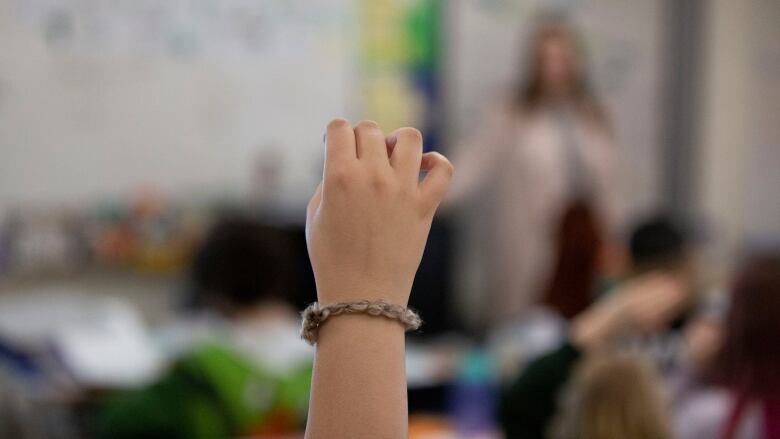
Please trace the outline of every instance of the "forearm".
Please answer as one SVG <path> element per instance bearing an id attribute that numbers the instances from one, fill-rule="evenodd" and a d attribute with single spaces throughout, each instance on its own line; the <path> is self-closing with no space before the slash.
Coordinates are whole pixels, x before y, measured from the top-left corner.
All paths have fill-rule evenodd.
<path id="1" fill-rule="evenodd" d="M 327 127 L 324 178 L 307 207 L 306 241 L 316 283 L 319 304 L 326 306 L 347 302 L 380 301 L 397 306 L 406 306 L 415 274 L 421 259 L 434 214 L 445 193 L 453 171 L 446 158 L 435 152 L 423 154 L 422 134 L 414 128 L 401 128 L 387 138 L 375 122 L 363 121 L 352 127 L 347 120 L 335 119 Z M 405 379 L 404 338 L 405 324 L 379 316 L 334 314 L 319 326 L 306 438 L 312 439 L 405 438 L 408 434 L 407 394 Z"/>
<path id="2" fill-rule="evenodd" d="M 326 438 L 404 438 L 408 435 L 407 406 L 404 354 L 404 328 L 397 321 L 364 315 L 343 315 L 328 320 L 320 330 L 315 360 L 309 416 L 306 437 L 311 439 Z"/>

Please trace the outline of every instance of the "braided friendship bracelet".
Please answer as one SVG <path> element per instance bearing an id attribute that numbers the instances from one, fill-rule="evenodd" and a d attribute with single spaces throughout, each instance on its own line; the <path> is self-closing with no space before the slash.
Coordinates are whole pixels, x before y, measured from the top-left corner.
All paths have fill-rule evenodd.
<path id="1" fill-rule="evenodd" d="M 302 324 L 300 336 L 312 346 L 317 342 L 319 329 L 329 317 L 344 314 L 367 314 L 399 321 L 408 331 L 418 329 L 423 322 L 418 314 L 404 306 L 392 304 L 382 301 L 373 301 L 363 300 L 355 302 L 342 302 L 321 307 L 318 302 L 311 303 L 302 313 Z"/>

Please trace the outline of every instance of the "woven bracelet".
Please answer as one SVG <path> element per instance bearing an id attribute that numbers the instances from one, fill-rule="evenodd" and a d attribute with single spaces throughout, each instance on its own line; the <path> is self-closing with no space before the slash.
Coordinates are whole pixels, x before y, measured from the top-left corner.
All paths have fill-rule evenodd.
<path id="1" fill-rule="evenodd" d="M 329 317 L 345 314 L 364 314 L 396 320 L 403 324 L 407 331 L 418 329 L 422 323 L 418 314 L 406 307 L 381 301 L 372 301 L 365 300 L 353 302 L 342 302 L 321 307 L 318 302 L 311 303 L 302 313 L 301 337 L 313 346 L 316 342 L 320 328 Z"/>

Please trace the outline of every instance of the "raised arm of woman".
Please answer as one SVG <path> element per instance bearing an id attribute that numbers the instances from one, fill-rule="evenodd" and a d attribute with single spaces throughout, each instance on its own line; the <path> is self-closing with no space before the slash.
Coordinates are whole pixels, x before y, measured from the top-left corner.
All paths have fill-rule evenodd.
<path id="1" fill-rule="evenodd" d="M 380 301 L 403 306 L 407 305 L 414 276 L 420 262 L 434 213 L 445 192 L 452 174 L 452 165 L 438 153 L 422 154 L 422 137 L 415 128 L 402 128 L 387 138 L 375 122 L 363 121 L 352 127 L 347 120 L 336 119 L 327 126 L 326 156 L 323 180 L 310 202 L 307 211 L 307 244 L 316 280 L 318 299 L 321 306 L 365 300 Z M 407 436 L 408 422 L 404 360 L 404 328 L 398 321 L 364 314 L 331 316 L 321 327 L 317 344 L 306 438 L 402 438 Z M 428 171 L 426 177 L 419 181 L 420 169 Z"/>
<path id="2" fill-rule="evenodd" d="M 481 193 L 489 179 L 502 168 L 502 163 L 509 159 L 518 140 L 518 128 L 519 124 L 516 112 L 509 104 L 505 103 L 488 108 L 479 125 L 467 129 L 474 134 L 467 137 L 457 145 L 457 149 L 452 157 L 453 161 L 458 168 L 458 177 L 453 181 L 444 201 L 444 207 L 449 208 L 463 201 Z"/>

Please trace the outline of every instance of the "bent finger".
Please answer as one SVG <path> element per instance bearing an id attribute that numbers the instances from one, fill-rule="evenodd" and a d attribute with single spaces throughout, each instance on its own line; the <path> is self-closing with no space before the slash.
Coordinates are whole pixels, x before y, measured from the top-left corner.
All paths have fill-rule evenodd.
<path id="1" fill-rule="evenodd" d="M 326 144 L 325 167 L 325 175 L 331 170 L 341 167 L 346 162 L 357 160 L 356 143 L 354 132 L 350 123 L 344 119 L 338 118 L 331 121 L 327 126 L 325 142 Z"/>
<path id="2" fill-rule="evenodd" d="M 408 128 L 402 128 L 394 132 L 396 143 L 390 157 L 390 164 L 405 180 L 409 180 L 411 184 L 417 185 L 421 167 L 423 144 L 422 135 L 418 129 L 406 127 Z"/>
<path id="3" fill-rule="evenodd" d="M 389 163 L 387 155 L 387 148 L 384 135 L 376 122 L 370 121 L 360 121 L 354 128 L 354 135 L 356 142 L 357 155 L 358 159 L 372 164 L 381 165 Z"/>
<path id="4" fill-rule="evenodd" d="M 441 154 L 437 152 L 430 152 L 422 155 L 421 164 L 421 170 L 427 171 L 427 174 L 420 184 L 420 188 L 424 201 L 429 209 L 435 209 L 440 203 L 448 187 L 454 171 L 453 167 L 449 160 Z"/>

